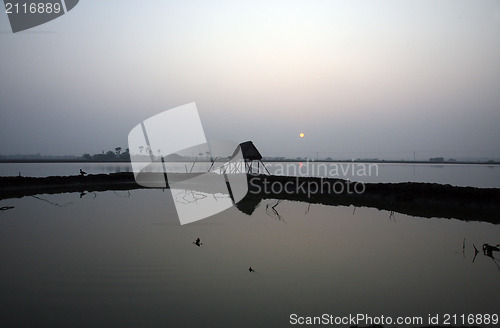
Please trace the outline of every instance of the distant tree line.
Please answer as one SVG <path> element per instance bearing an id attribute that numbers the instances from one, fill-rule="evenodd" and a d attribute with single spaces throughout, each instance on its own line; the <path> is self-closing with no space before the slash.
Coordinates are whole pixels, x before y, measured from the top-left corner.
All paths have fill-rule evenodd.
<path id="1" fill-rule="evenodd" d="M 116 147 L 114 151 L 110 150 L 106 152 L 102 151 L 102 153 L 91 155 L 88 153 L 86 153 L 82 155 L 82 159 L 88 161 L 103 161 L 107 162 L 112 161 L 130 161 L 130 156 L 128 147 L 125 151 L 122 152 L 122 148 L 120 147 Z"/>
<path id="2" fill-rule="evenodd" d="M 450 158 L 447 160 L 446 161 L 444 157 L 432 157 L 434 158 L 429 158 L 429 162 L 446 162 L 444 161 L 451 162 L 457 162 L 457 160 L 453 158 Z"/>

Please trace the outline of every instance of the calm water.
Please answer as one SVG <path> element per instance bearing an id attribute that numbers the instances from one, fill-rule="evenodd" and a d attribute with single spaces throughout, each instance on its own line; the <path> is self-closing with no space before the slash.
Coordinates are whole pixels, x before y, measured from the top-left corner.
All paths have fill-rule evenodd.
<path id="1" fill-rule="evenodd" d="M 0 213 L 0 327 L 288 327 L 290 314 L 313 316 L 325 313 L 340 316 L 362 313 L 374 316 L 423 316 L 439 314 L 500 313 L 500 264 L 480 253 L 474 261 L 473 244 L 480 248 L 483 243 L 500 244 L 500 226 L 487 223 L 440 219 L 424 219 L 367 208 L 337 207 L 286 201 L 280 202 L 272 212 L 269 206 L 277 204 L 275 200 L 263 200 L 250 217 L 233 207 L 210 218 L 180 227 L 173 208 L 168 205 L 167 193 L 157 190 L 135 190 L 129 192 L 113 192 L 89 193 L 80 198 L 80 194 L 72 193 L 2 200 L 0 206 L 16 207 Z M 201 248 L 192 243 L 197 237 L 201 238 Z M 250 265 L 256 270 L 252 274 L 248 270 Z"/>
<path id="2" fill-rule="evenodd" d="M 346 162 L 342 163 L 317 163 L 297 163 L 268 163 L 266 166 L 272 174 L 293 176 L 297 175 L 310 176 L 333 177 L 365 182 L 431 182 L 461 186 L 500 188 L 500 165 L 448 164 L 374 164 Z M 40 164 L 26 163 L 0 163 L 0 176 L 16 176 L 20 173 L 24 176 L 33 176 L 38 177 L 60 175 L 78 175 L 80 168 L 89 173 L 93 174 L 123 172 L 133 171 L 129 163 L 44 163 Z M 190 170 L 197 171 L 208 171 L 209 164 L 198 162 L 192 169 L 192 163 L 180 163 L 171 165 L 169 171 L 185 172 Z"/>

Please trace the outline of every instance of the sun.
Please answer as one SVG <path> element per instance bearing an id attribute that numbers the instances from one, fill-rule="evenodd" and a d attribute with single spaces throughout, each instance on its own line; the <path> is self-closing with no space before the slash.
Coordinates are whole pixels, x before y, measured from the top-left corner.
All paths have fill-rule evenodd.
<path id="1" fill-rule="evenodd" d="M 306 135 L 303 133 L 301 133 L 299 134 L 300 138 L 302 138 Z"/>

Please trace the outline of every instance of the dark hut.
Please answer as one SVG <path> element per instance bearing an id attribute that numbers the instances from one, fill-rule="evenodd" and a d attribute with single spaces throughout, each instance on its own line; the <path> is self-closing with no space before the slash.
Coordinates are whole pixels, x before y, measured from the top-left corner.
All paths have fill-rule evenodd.
<path id="1" fill-rule="evenodd" d="M 248 173 L 254 173 L 254 162 L 257 162 L 257 168 L 255 173 L 259 173 L 261 164 L 264 169 L 269 173 L 269 172 L 262 161 L 262 156 L 258 150 L 255 146 L 252 141 L 247 141 L 239 144 L 239 148 L 240 147 L 245 164 L 245 171 Z M 234 157 L 237 153 L 238 149 L 236 149 L 232 157 Z"/>
<path id="2" fill-rule="evenodd" d="M 262 160 L 262 156 L 258 150 L 255 146 L 252 141 L 245 141 L 247 142 L 240 143 L 239 147 L 240 146 L 244 159 L 253 161 L 254 160 L 260 161 Z"/>

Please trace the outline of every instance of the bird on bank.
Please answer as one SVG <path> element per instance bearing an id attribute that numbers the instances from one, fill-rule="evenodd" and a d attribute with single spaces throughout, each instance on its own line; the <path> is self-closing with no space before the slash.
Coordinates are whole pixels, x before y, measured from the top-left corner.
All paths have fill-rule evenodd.
<path id="1" fill-rule="evenodd" d="M 80 170 L 80 175 L 84 176 L 85 175 L 88 173 L 86 172 L 81 169 Z"/>

